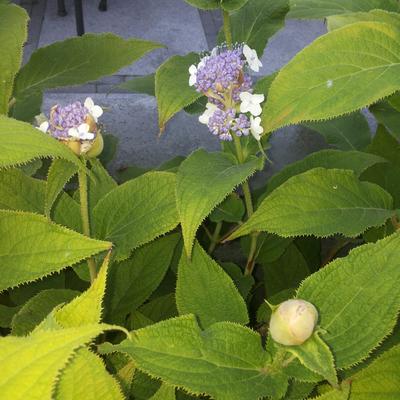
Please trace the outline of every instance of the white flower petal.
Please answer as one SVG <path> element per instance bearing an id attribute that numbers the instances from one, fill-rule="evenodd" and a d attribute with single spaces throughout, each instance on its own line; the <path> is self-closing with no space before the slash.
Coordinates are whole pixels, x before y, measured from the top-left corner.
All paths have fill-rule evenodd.
<path id="1" fill-rule="evenodd" d="M 241 101 L 244 102 L 246 102 L 251 101 L 252 95 L 250 92 L 241 92 L 239 96 Z"/>
<path id="2" fill-rule="evenodd" d="M 262 110 L 260 104 L 255 104 L 253 102 L 249 108 L 249 111 L 252 115 L 257 117 L 258 116 L 261 114 Z"/>
<path id="3" fill-rule="evenodd" d="M 197 79 L 196 75 L 191 75 L 189 79 L 189 86 L 191 86 L 195 85 L 196 81 L 197 81 Z"/>
<path id="4" fill-rule="evenodd" d="M 261 103 L 265 100 L 265 96 L 262 94 L 253 94 L 252 97 L 252 102 L 255 103 Z"/>
<path id="5" fill-rule="evenodd" d="M 191 65 L 189 68 L 189 72 L 192 76 L 193 75 L 197 73 L 197 67 L 195 65 Z"/>
<path id="6" fill-rule="evenodd" d="M 70 137 L 79 138 L 80 138 L 80 135 L 79 131 L 75 128 L 71 128 L 68 130 L 68 134 Z"/>
<path id="7" fill-rule="evenodd" d="M 243 53 L 246 58 L 246 59 L 251 57 L 252 53 L 252 50 L 246 43 L 243 47 Z"/>
<path id="8" fill-rule="evenodd" d="M 45 122 L 42 122 L 38 128 L 40 130 L 45 133 L 46 133 L 49 127 L 49 125 L 48 121 L 43 121 Z"/>
<path id="9" fill-rule="evenodd" d="M 84 102 L 84 106 L 90 111 L 94 106 L 94 102 L 92 98 L 91 97 L 87 97 Z"/>
<path id="10" fill-rule="evenodd" d="M 206 109 L 203 114 L 199 116 L 199 122 L 203 124 L 208 124 L 209 120 L 212 116 L 218 107 L 215 104 L 209 103 L 206 104 Z"/>
<path id="11" fill-rule="evenodd" d="M 258 141 L 260 140 L 261 136 L 261 135 L 264 131 L 264 129 L 260 126 L 261 120 L 261 118 L 259 117 L 255 118 L 254 119 L 252 115 L 250 118 L 251 127 L 250 125 L 250 130 L 254 138 Z"/>
<path id="12" fill-rule="evenodd" d="M 88 133 L 85 133 L 84 137 L 81 138 L 84 140 L 93 140 L 95 138 L 95 134 L 90 132 L 86 132 Z"/>
<path id="13" fill-rule="evenodd" d="M 78 128 L 78 132 L 81 134 L 85 134 L 85 133 L 89 132 L 89 125 L 85 123 L 81 124 Z"/>
<path id="14" fill-rule="evenodd" d="M 94 105 L 90 112 L 91 112 L 91 114 L 97 123 L 97 119 L 103 114 L 103 110 L 102 107 L 98 106 L 99 105 Z"/>

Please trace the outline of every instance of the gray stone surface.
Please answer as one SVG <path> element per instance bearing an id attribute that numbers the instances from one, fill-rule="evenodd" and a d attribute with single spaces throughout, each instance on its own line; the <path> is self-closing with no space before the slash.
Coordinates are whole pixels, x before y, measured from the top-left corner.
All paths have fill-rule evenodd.
<path id="1" fill-rule="evenodd" d="M 190 6 L 182 0 L 109 0 L 108 12 L 101 12 L 97 9 L 98 0 L 84 1 L 85 27 L 86 32 L 113 32 L 126 38 L 135 37 L 156 41 L 165 44 L 167 49 L 159 49 L 147 55 L 141 60 L 133 65 L 120 70 L 123 75 L 143 75 L 153 72 L 165 59 L 175 54 L 186 54 L 191 51 L 201 52 L 208 47 L 198 10 Z M 76 35 L 73 5 L 72 0 L 66 0 L 68 14 L 65 18 L 57 16 L 57 1 L 49 0 L 47 4 L 39 42 L 39 47 Z"/>

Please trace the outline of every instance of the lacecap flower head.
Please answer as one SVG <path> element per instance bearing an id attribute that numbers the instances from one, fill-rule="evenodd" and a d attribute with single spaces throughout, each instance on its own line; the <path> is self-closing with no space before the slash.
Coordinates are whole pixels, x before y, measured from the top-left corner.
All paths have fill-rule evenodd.
<path id="1" fill-rule="evenodd" d="M 258 141 L 264 129 L 259 125 L 260 118 L 253 119 L 261 114 L 261 104 L 264 100 L 264 94 L 252 94 L 252 80 L 248 72 L 250 68 L 257 72 L 262 64 L 258 58 L 256 51 L 251 49 L 246 45 L 241 44 L 230 48 L 223 46 L 214 48 L 210 54 L 204 56 L 197 65 L 189 66 L 189 85 L 195 87 L 197 91 L 203 93 L 208 99 L 206 110 L 199 118 L 200 122 L 207 125 L 212 134 L 218 136 L 220 140 L 233 141 L 233 135 L 239 136 L 247 136 L 250 132 Z"/>
<path id="2" fill-rule="evenodd" d="M 41 122 L 38 128 L 42 131 L 49 134 L 69 147 L 78 155 L 86 155 L 90 157 L 94 157 L 101 153 L 103 146 L 103 140 L 97 123 L 99 117 L 104 113 L 100 106 L 94 104 L 93 100 L 90 97 L 85 100 L 84 104 L 78 101 L 72 103 L 65 106 L 56 105 L 51 108 L 48 119 Z"/>

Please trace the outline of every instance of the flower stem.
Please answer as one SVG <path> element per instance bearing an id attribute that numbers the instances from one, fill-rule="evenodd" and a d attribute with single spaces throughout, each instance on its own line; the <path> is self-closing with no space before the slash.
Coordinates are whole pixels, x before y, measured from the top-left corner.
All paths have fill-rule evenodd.
<path id="1" fill-rule="evenodd" d="M 226 43 L 228 47 L 228 48 L 232 48 L 233 43 L 232 40 L 231 23 L 230 19 L 230 15 L 228 11 L 223 10 L 222 12 L 223 14 L 223 26 Z"/>
<path id="2" fill-rule="evenodd" d="M 90 227 L 88 207 L 88 200 L 87 179 L 86 170 L 80 169 L 78 173 L 79 188 L 80 202 L 80 209 L 82 224 L 83 234 L 90 237 Z M 87 260 L 90 276 L 91 283 L 93 282 L 97 275 L 97 270 L 95 261 L 93 257 L 91 257 Z M 84 161 L 85 165 L 86 163 L 85 159 Z"/>
<path id="3" fill-rule="evenodd" d="M 258 232 L 251 233 L 251 240 L 249 253 L 244 274 L 246 276 L 252 274 L 254 268 L 255 262 L 255 256 L 257 248 L 257 244 Z M 246 181 L 242 184 L 242 188 L 244 196 L 247 213 L 247 218 L 250 218 L 254 212 L 253 201 L 252 203 L 251 193 L 248 181 Z M 240 138 L 233 134 L 234 141 L 237 157 L 240 164 L 244 164 L 244 157 L 242 148 Z"/>
<path id="4" fill-rule="evenodd" d="M 210 254 L 214 251 L 216 246 L 218 243 L 220 239 L 220 234 L 222 226 L 222 222 L 218 222 L 216 225 L 214 232 L 211 238 L 211 242 L 209 247 L 208 252 Z"/>

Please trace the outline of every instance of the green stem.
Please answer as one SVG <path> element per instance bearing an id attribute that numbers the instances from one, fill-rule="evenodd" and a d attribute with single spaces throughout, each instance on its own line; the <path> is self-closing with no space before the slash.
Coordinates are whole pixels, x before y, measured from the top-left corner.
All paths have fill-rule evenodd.
<path id="1" fill-rule="evenodd" d="M 230 15 L 228 11 L 223 10 L 223 26 L 226 43 L 229 49 L 230 48 L 231 48 L 233 44 L 232 39 L 231 23 L 230 19 Z"/>
<path id="2" fill-rule="evenodd" d="M 218 243 L 220 239 L 220 234 L 222 227 L 222 222 L 218 222 L 216 225 L 214 232 L 211 238 L 211 242 L 209 247 L 208 252 L 210 254 L 214 251 L 216 246 Z"/>
<path id="3" fill-rule="evenodd" d="M 251 239 L 250 248 L 246 265 L 245 272 L 244 271 L 245 276 L 252 274 L 254 268 L 255 262 L 255 256 L 257 248 L 257 243 L 258 233 L 256 232 L 251 235 Z M 251 193 L 248 181 L 246 181 L 242 184 L 242 188 L 244 196 L 247 213 L 247 217 L 250 218 L 254 212 L 253 201 L 252 203 Z M 235 135 L 233 135 L 236 152 L 239 163 L 244 164 L 244 158 L 243 150 L 241 145 L 240 138 Z"/>
<path id="4" fill-rule="evenodd" d="M 90 227 L 88 205 L 87 175 L 84 169 L 80 169 L 78 173 L 79 186 L 80 202 L 80 209 L 82 224 L 83 234 L 90 237 Z M 92 283 L 97 275 L 97 270 L 95 261 L 93 257 L 90 257 L 87 261 L 90 275 L 90 279 Z M 86 161 L 83 162 L 86 164 Z"/>

